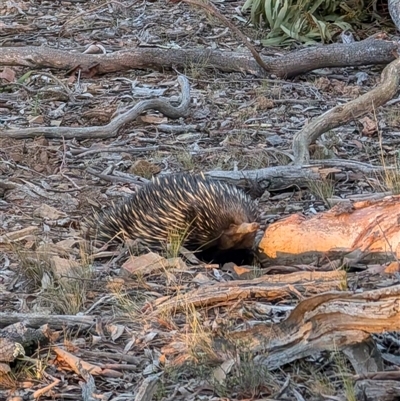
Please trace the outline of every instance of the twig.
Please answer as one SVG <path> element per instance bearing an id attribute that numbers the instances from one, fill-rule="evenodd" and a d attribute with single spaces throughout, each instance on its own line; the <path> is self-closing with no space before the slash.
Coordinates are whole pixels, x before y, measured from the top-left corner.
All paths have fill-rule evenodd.
<path id="1" fill-rule="evenodd" d="M 14 138 L 18 139 L 29 138 L 33 138 L 39 136 L 43 136 L 47 138 L 84 139 L 88 138 L 93 139 L 113 137 L 117 135 L 119 129 L 138 117 L 142 113 L 150 109 L 154 109 L 159 111 L 166 116 L 173 119 L 177 119 L 186 115 L 190 105 L 190 87 L 188 79 L 185 76 L 181 75 L 177 78 L 182 90 L 181 100 L 181 104 L 177 106 L 173 106 L 164 99 L 155 99 L 140 101 L 128 111 L 116 117 L 108 124 L 104 126 L 80 127 L 41 127 L 18 129 L 0 130 L 0 138 Z"/>
<path id="2" fill-rule="evenodd" d="M 308 148 L 310 144 L 316 141 L 323 133 L 356 119 L 382 105 L 394 97 L 398 89 L 400 78 L 400 58 L 397 58 L 383 70 L 381 77 L 381 82 L 377 87 L 354 100 L 343 105 L 339 105 L 314 119 L 295 135 L 293 141 L 293 151 L 295 158 L 295 164 L 300 165 L 309 162 L 310 157 Z"/>
<path id="3" fill-rule="evenodd" d="M 235 35 L 239 37 L 242 42 L 249 50 L 252 54 L 258 65 L 262 68 L 267 72 L 271 72 L 271 68 L 267 66 L 253 46 L 249 42 L 247 37 L 230 21 L 226 17 L 222 15 L 212 3 L 208 2 L 202 2 L 195 0 L 181 0 L 185 3 L 193 5 L 204 9 L 208 11 L 215 17 L 225 24 L 227 27 L 233 31 Z"/>

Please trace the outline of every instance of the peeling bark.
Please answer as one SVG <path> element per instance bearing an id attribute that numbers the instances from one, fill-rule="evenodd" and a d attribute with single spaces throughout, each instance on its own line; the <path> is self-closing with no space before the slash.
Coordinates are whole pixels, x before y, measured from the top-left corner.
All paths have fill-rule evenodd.
<path id="1" fill-rule="evenodd" d="M 399 308 L 400 286 L 398 285 L 393 287 L 355 294 L 348 292 L 334 292 L 317 295 L 300 302 L 287 319 L 279 324 L 260 324 L 249 330 L 228 334 L 226 339 L 216 339 L 215 345 L 218 349 L 222 346 L 229 350 L 230 344 L 244 342 L 256 353 L 255 362 L 264 365 L 270 369 L 274 369 L 298 359 L 313 355 L 325 350 L 336 351 L 353 344 L 358 344 L 368 339 L 370 334 L 396 330 L 400 330 L 400 312 Z"/>
<path id="2" fill-rule="evenodd" d="M 346 278 L 346 273 L 343 271 L 333 271 L 329 272 L 301 272 L 284 275 L 265 275 L 259 278 L 247 280 L 230 281 L 226 283 L 215 284 L 208 286 L 203 286 L 199 289 L 191 292 L 166 299 L 164 298 L 154 301 L 152 306 L 156 309 L 151 315 L 157 315 L 166 311 L 176 311 L 196 306 L 210 306 L 215 304 L 239 299 L 254 298 L 263 298 L 263 300 L 273 301 L 297 293 L 317 293 L 339 289 Z"/>
<path id="3" fill-rule="evenodd" d="M 391 380 L 364 380 L 358 381 L 355 385 L 355 396 L 358 401 L 395 401 L 400 399 L 400 385 L 399 381 Z"/>
<path id="4" fill-rule="evenodd" d="M 293 215 L 270 225 L 265 232 L 264 236 L 259 245 L 260 250 L 270 262 L 283 264 L 292 262 L 299 263 L 306 263 L 319 257 L 335 258 L 342 257 L 351 252 L 357 252 L 361 255 L 368 254 L 370 258 L 375 253 L 377 259 L 380 254 L 383 261 L 400 257 L 400 232 L 398 226 L 400 219 L 400 196 L 390 196 L 380 200 L 359 202 L 345 206 L 338 205 L 327 212 L 308 218 L 298 215 Z M 318 241 L 313 240 L 318 236 Z"/>

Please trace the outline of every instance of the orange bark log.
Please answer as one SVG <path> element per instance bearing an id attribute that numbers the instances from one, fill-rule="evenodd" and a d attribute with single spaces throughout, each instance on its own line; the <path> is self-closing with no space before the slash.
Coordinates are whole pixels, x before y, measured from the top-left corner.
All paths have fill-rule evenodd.
<path id="1" fill-rule="evenodd" d="M 334 255 L 343 254 L 358 250 L 364 253 L 379 253 L 390 254 L 400 258 L 400 196 L 390 196 L 381 200 L 357 202 L 346 208 L 340 205 L 336 206 L 329 211 L 309 218 L 299 215 L 294 215 L 270 225 L 267 229 L 260 243 L 260 249 L 268 259 L 275 261 L 299 260 L 303 256 L 325 255 L 330 254 Z"/>

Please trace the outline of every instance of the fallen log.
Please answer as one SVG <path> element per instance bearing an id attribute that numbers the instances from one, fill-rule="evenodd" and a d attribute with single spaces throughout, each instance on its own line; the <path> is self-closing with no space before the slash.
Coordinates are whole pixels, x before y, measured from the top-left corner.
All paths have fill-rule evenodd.
<path id="1" fill-rule="evenodd" d="M 330 159 L 324 160 L 315 160 L 306 165 L 297 165 L 275 166 L 254 170 L 249 170 L 221 171 L 215 170 L 204 173 L 207 176 L 219 180 L 228 182 L 233 185 L 244 187 L 250 182 L 262 191 L 269 190 L 274 191 L 290 187 L 305 188 L 309 186 L 310 182 L 326 179 L 330 174 L 334 174 L 336 181 L 344 180 L 348 181 L 359 179 L 356 174 L 360 172 L 366 175 L 375 175 L 384 172 L 385 168 L 381 166 L 377 166 L 352 160 Z M 385 170 L 392 170 L 389 166 Z"/>
<path id="2" fill-rule="evenodd" d="M 357 251 L 364 255 L 369 255 L 375 259 L 396 260 L 400 257 L 400 231 L 399 227 L 400 215 L 400 196 L 389 196 L 380 200 L 362 201 L 345 206 L 339 204 L 327 212 L 309 218 L 296 214 L 272 224 L 267 228 L 259 245 L 260 251 L 265 256 L 265 260 L 275 264 L 298 263 L 307 263 L 321 257 L 334 258 L 341 257 L 351 252 Z"/>
<path id="3" fill-rule="evenodd" d="M 200 288 L 178 296 L 161 298 L 154 301 L 150 308 L 152 316 L 169 311 L 181 311 L 189 310 L 194 307 L 207 307 L 240 299 L 254 299 L 261 298 L 265 301 L 274 301 L 287 297 L 291 297 L 295 294 L 316 294 L 342 288 L 343 284 L 346 280 L 346 272 L 337 270 L 328 272 L 299 272 L 288 274 L 267 275 L 251 280 L 240 280 L 214 284 L 200 287 Z"/>
<path id="4" fill-rule="evenodd" d="M 28 327 L 33 328 L 38 328 L 43 325 L 48 324 L 53 330 L 60 330 L 66 327 L 76 327 L 78 326 L 83 329 L 88 329 L 96 324 L 96 317 L 89 315 L 82 316 L 70 315 L 52 315 L 40 314 L 18 313 L 14 313 L 0 312 L 0 328 L 3 328 L 7 326 L 22 322 Z"/>
<path id="5" fill-rule="evenodd" d="M 258 325 L 248 330 L 230 333 L 223 338 L 216 338 L 214 345 L 221 353 L 222 348 L 228 350 L 234 345 L 245 343 L 249 349 L 258 354 L 253 361 L 270 369 L 276 369 L 295 360 L 317 354 L 322 351 L 337 351 L 354 344 L 358 344 L 369 339 L 370 334 L 400 330 L 400 311 L 398 307 L 400 296 L 400 285 L 391 287 L 362 293 L 354 294 L 350 292 L 330 292 L 317 295 L 300 302 L 287 319 L 278 324 L 266 323 Z"/>
<path id="6" fill-rule="evenodd" d="M 83 75 L 105 74 L 135 69 L 152 69 L 179 68 L 186 67 L 191 64 L 205 66 L 227 72 L 243 72 L 262 77 L 272 74 L 282 78 L 290 78 L 319 68 L 387 64 L 395 59 L 395 53 L 398 49 L 398 43 L 390 41 L 370 38 L 362 41 L 345 44 L 339 43 L 303 49 L 277 57 L 269 57 L 263 56 L 262 60 L 268 70 L 268 73 L 255 61 L 250 53 L 238 53 L 207 49 L 174 49 L 150 48 L 132 48 L 106 54 L 85 54 L 51 48 L 43 46 L 37 47 L 32 46 L 22 47 L 0 47 L 0 66 L 26 66 L 32 68 L 49 68 L 67 70 L 71 72 L 81 70 Z"/>
<path id="7" fill-rule="evenodd" d="M 393 380 L 364 380 L 356 382 L 355 387 L 355 394 L 356 400 L 361 401 L 395 401 L 400 399 L 400 388 L 399 381 Z"/>

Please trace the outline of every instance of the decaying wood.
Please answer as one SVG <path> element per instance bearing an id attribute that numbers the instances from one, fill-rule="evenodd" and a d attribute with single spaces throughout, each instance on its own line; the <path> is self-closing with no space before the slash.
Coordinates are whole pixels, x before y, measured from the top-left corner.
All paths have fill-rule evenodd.
<path id="1" fill-rule="evenodd" d="M 58 362 L 59 360 L 63 365 L 67 365 L 76 373 L 83 377 L 85 380 L 90 381 L 90 377 L 93 375 L 95 376 L 100 375 L 106 377 L 115 378 L 123 376 L 123 373 L 119 371 L 110 368 L 111 365 L 104 364 L 100 362 L 96 364 L 90 363 L 60 347 L 52 347 L 52 350 L 56 353 Z M 127 365 L 119 365 L 116 364 L 112 367 L 122 370 L 123 366 L 130 367 Z"/>
<path id="2" fill-rule="evenodd" d="M 297 166 L 292 165 L 282 166 L 276 166 L 253 170 L 230 171 L 224 170 L 213 170 L 204 174 L 216 180 L 225 181 L 240 187 L 246 187 L 253 186 L 262 192 L 266 190 L 275 191 L 290 188 L 288 187 L 304 188 L 308 187 L 311 182 L 326 179 L 329 174 L 335 174 L 335 182 L 346 181 L 350 181 L 359 179 L 359 173 L 375 176 L 384 171 L 385 168 L 381 166 L 376 166 L 351 160 L 329 159 L 325 160 L 312 160 L 309 165 Z M 114 182 L 131 183 L 138 185 L 142 185 L 147 181 L 136 176 L 130 176 L 127 174 L 122 174 L 115 170 L 111 171 L 109 175 L 104 174 L 91 168 L 87 168 L 87 172 L 106 181 Z M 341 203 L 348 200 L 337 198 L 329 199 L 330 204 Z M 391 191 L 384 194 L 375 195 L 369 194 L 369 197 L 376 197 L 381 198 L 391 194 Z M 386 167 L 386 172 L 392 168 Z M 3 182 L 0 179 L 0 188 Z M 11 186 L 9 181 L 7 181 L 9 187 Z"/>
<path id="3" fill-rule="evenodd" d="M 0 130 L 0 139 L 5 137 L 21 139 L 28 138 L 33 138 L 39 136 L 43 136 L 47 138 L 72 139 L 91 139 L 108 138 L 116 136 L 118 132 L 121 128 L 135 119 L 146 110 L 153 109 L 158 111 L 170 118 L 175 119 L 185 116 L 188 111 L 190 103 L 190 87 L 188 79 L 180 74 L 178 81 L 182 89 L 181 102 L 179 106 L 173 106 L 165 100 L 159 99 L 154 99 L 141 101 L 128 111 L 116 117 L 108 124 L 104 126 L 80 127 L 41 127 L 17 129 Z"/>
<path id="4" fill-rule="evenodd" d="M 379 350 L 375 341 L 371 337 L 363 342 L 358 343 L 347 346 L 342 349 L 343 352 L 351 363 L 355 371 L 359 375 L 364 375 L 381 371 L 384 369 L 384 364 L 382 356 Z"/>
<path id="5" fill-rule="evenodd" d="M 60 379 L 52 378 L 53 380 L 53 382 L 35 391 L 32 395 L 33 399 L 40 399 L 40 397 L 43 397 L 60 383 L 61 380 Z M 49 376 L 51 375 L 46 375 L 46 378 L 49 379 Z"/>
<path id="6" fill-rule="evenodd" d="M 158 387 L 158 383 L 160 378 L 163 374 L 164 373 L 157 373 L 152 375 L 151 375 L 144 379 L 141 384 L 135 397 L 135 401 L 152 401 L 153 399 L 154 394 L 156 391 Z"/>
<path id="7" fill-rule="evenodd" d="M 400 30 L 400 4 L 399 0 L 388 0 L 388 7 L 390 15 L 398 30 Z"/>
<path id="8" fill-rule="evenodd" d="M 400 381 L 400 371 L 398 370 L 390 370 L 386 371 L 372 372 L 361 374 L 357 374 L 353 376 L 353 379 L 358 381 L 365 380 L 393 380 Z"/>
<path id="9" fill-rule="evenodd" d="M 28 236 L 32 235 L 38 232 L 39 228 L 40 227 L 34 226 L 30 226 L 23 229 L 11 232 L 8 232 L 7 234 L 0 236 L 0 244 L 4 244 L 17 241 L 21 241 L 22 240 Z"/>
<path id="10" fill-rule="evenodd" d="M 40 342 L 43 344 L 47 343 L 49 334 L 48 327 L 44 325 L 38 328 L 32 328 L 21 322 L 17 322 L 6 327 L 0 331 L 0 362 L 13 362 L 17 357 L 26 355 L 24 348 Z"/>
<path id="11" fill-rule="evenodd" d="M 52 347 L 53 350 L 56 354 L 58 358 L 62 360 L 62 362 L 68 365 L 75 373 L 80 374 L 80 370 L 83 369 L 90 372 L 93 375 L 100 375 L 103 369 L 98 365 L 93 364 L 85 361 L 65 350 L 59 347 Z"/>
<path id="12" fill-rule="evenodd" d="M 18 356 L 25 355 L 24 349 L 22 345 L 16 341 L 7 337 L 4 333 L 0 332 L 0 362 L 13 362 Z"/>
<path id="13" fill-rule="evenodd" d="M 400 382 L 393 380 L 362 380 L 356 382 L 354 390 L 355 390 L 355 396 L 357 401 L 395 401 L 399 399 L 400 395 Z"/>
<path id="14" fill-rule="evenodd" d="M 294 186 L 300 188 L 308 187 L 311 181 L 324 179 L 330 174 L 335 173 L 335 180 L 340 181 L 341 177 L 345 180 L 351 180 L 351 171 L 367 174 L 375 174 L 384 171 L 384 168 L 380 166 L 373 166 L 369 164 L 351 160 L 328 159 L 326 160 L 317 160 L 311 161 L 309 165 L 296 166 L 298 165 L 276 166 L 256 170 L 226 171 L 213 170 L 205 174 L 211 178 L 225 181 L 237 186 L 245 187 L 250 183 L 256 184 L 260 190 L 278 190 Z"/>
<path id="15" fill-rule="evenodd" d="M 227 302 L 238 299 L 257 298 L 263 298 L 264 300 L 271 301 L 300 294 L 315 294 L 341 288 L 346 278 L 346 273 L 343 271 L 333 271 L 329 272 L 300 272 L 289 274 L 266 275 L 252 280 L 241 280 L 215 284 L 207 286 L 203 285 L 198 289 L 178 296 L 159 299 L 153 302 L 151 315 L 155 315 L 170 310 L 176 311 L 188 309 L 197 306 L 204 307 Z"/>
<path id="16" fill-rule="evenodd" d="M 386 260 L 400 257 L 400 232 L 399 228 L 400 214 L 400 196 L 390 196 L 380 200 L 363 201 L 348 205 L 337 205 L 327 212 L 308 218 L 298 215 L 294 215 L 272 224 L 267 228 L 259 245 L 260 250 L 269 261 L 276 263 L 300 262 L 305 263 L 318 257 L 339 257 L 355 251 L 372 256 L 376 259 L 382 258 Z"/>
<path id="17" fill-rule="evenodd" d="M 40 47 L 27 46 L 22 48 L 16 47 L 0 47 L 0 65 L 25 66 L 32 68 L 53 68 L 73 71 L 79 69 L 85 72 L 102 74 L 118 72 L 134 69 L 144 69 L 148 68 L 161 69 L 176 67 L 181 68 L 190 65 L 199 65 L 210 68 L 215 68 L 225 72 L 245 72 L 261 77 L 265 77 L 266 73 L 248 53 L 237 53 L 206 49 L 172 49 L 150 48 L 132 48 L 107 54 L 98 55 L 74 53 L 42 46 Z M 398 44 L 394 42 L 370 38 L 363 41 L 346 44 L 337 43 L 333 44 L 304 49 L 284 55 L 278 58 L 266 57 L 262 58 L 270 73 L 282 77 L 293 77 L 319 68 L 330 67 L 344 67 L 365 65 L 386 64 L 392 62 L 395 58 L 394 54 L 398 48 Z"/>
<path id="18" fill-rule="evenodd" d="M 350 195 L 345 198 L 341 198 L 337 197 L 333 198 L 327 198 L 327 202 L 332 206 L 343 203 L 353 202 L 357 202 L 367 200 L 379 200 L 392 195 L 392 191 L 387 191 L 383 192 L 369 193 Z"/>
<path id="19" fill-rule="evenodd" d="M 366 341 L 372 333 L 381 333 L 385 331 L 395 331 L 400 329 L 400 311 L 398 307 L 400 296 L 400 285 L 391 287 L 355 294 L 348 292 L 334 292 L 317 295 L 300 302 L 287 319 L 278 324 L 260 324 L 246 331 L 230 333 L 225 340 L 220 338 L 216 339 L 215 347 L 229 350 L 231 343 L 246 343 L 248 347 L 258 354 L 255 358 L 255 362 L 266 366 L 270 369 L 274 369 L 298 359 L 307 357 L 327 350 L 336 351 L 346 346 Z"/>
<path id="20" fill-rule="evenodd" d="M 228 182 L 236 186 L 243 187 L 254 185 L 261 191 L 269 190 L 274 191 L 284 189 L 291 187 L 303 188 L 308 187 L 311 181 L 321 180 L 326 178 L 330 174 L 335 174 L 335 181 L 339 183 L 342 179 L 347 181 L 359 178 L 356 174 L 361 173 L 374 176 L 386 170 L 393 169 L 389 167 L 376 166 L 352 160 L 329 159 L 325 160 L 311 160 L 309 165 L 297 166 L 290 165 L 286 166 L 276 166 L 255 170 L 228 171 L 224 170 L 213 170 L 204 174 L 214 179 Z M 138 185 L 143 185 L 147 182 L 145 179 L 120 173 L 114 170 L 109 175 L 103 174 L 91 168 L 86 168 L 87 172 L 106 181 L 114 182 L 131 183 Z M 0 180 L 0 187 L 12 189 L 20 185 L 22 191 L 23 185 Z M 374 197 L 380 199 L 391 194 L 391 192 L 376 194 L 369 194 L 363 197 L 369 199 Z M 338 198 L 328 199 L 331 204 L 342 203 L 349 200 Z M 101 150 L 95 150 L 93 153 L 99 152 Z M 361 194 L 354 197 L 362 197 Z"/>
<path id="21" fill-rule="evenodd" d="M 96 325 L 96 317 L 88 315 L 83 316 L 69 315 L 44 315 L 34 314 L 14 313 L 0 312 L 0 328 L 1 328 L 20 322 L 24 322 L 25 325 L 34 328 L 38 328 L 43 325 L 48 324 L 51 328 L 56 330 L 61 329 L 64 327 L 74 327 L 79 326 L 86 329 Z"/>
<path id="22" fill-rule="evenodd" d="M 7 338 L 19 343 L 24 346 L 29 345 L 33 342 L 39 342 L 39 341 L 43 343 L 47 341 L 47 338 L 50 333 L 47 325 L 45 324 L 38 328 L 34 328 L 30 327 L 24 322 L 17 322 L 7 326 L 0 332 L 3 338 Z"/>
<path id="23" fill-rule="evenodd" d="M 377 87 L 365 94 L 343 105 L 337 106 L 313 120 L 294 136 L 293 142 L 294 164 L 301 165 L 308 162 L 310 158 L 309 151 L 309 145 L 314 142 L 325 132 L 358 118 L 367 113 L 373 111 L 393 98 L 397 92 L 400 80 L 400 59 L 398 58 L 386 67 L 381 74 L 381 82 Z"/>

